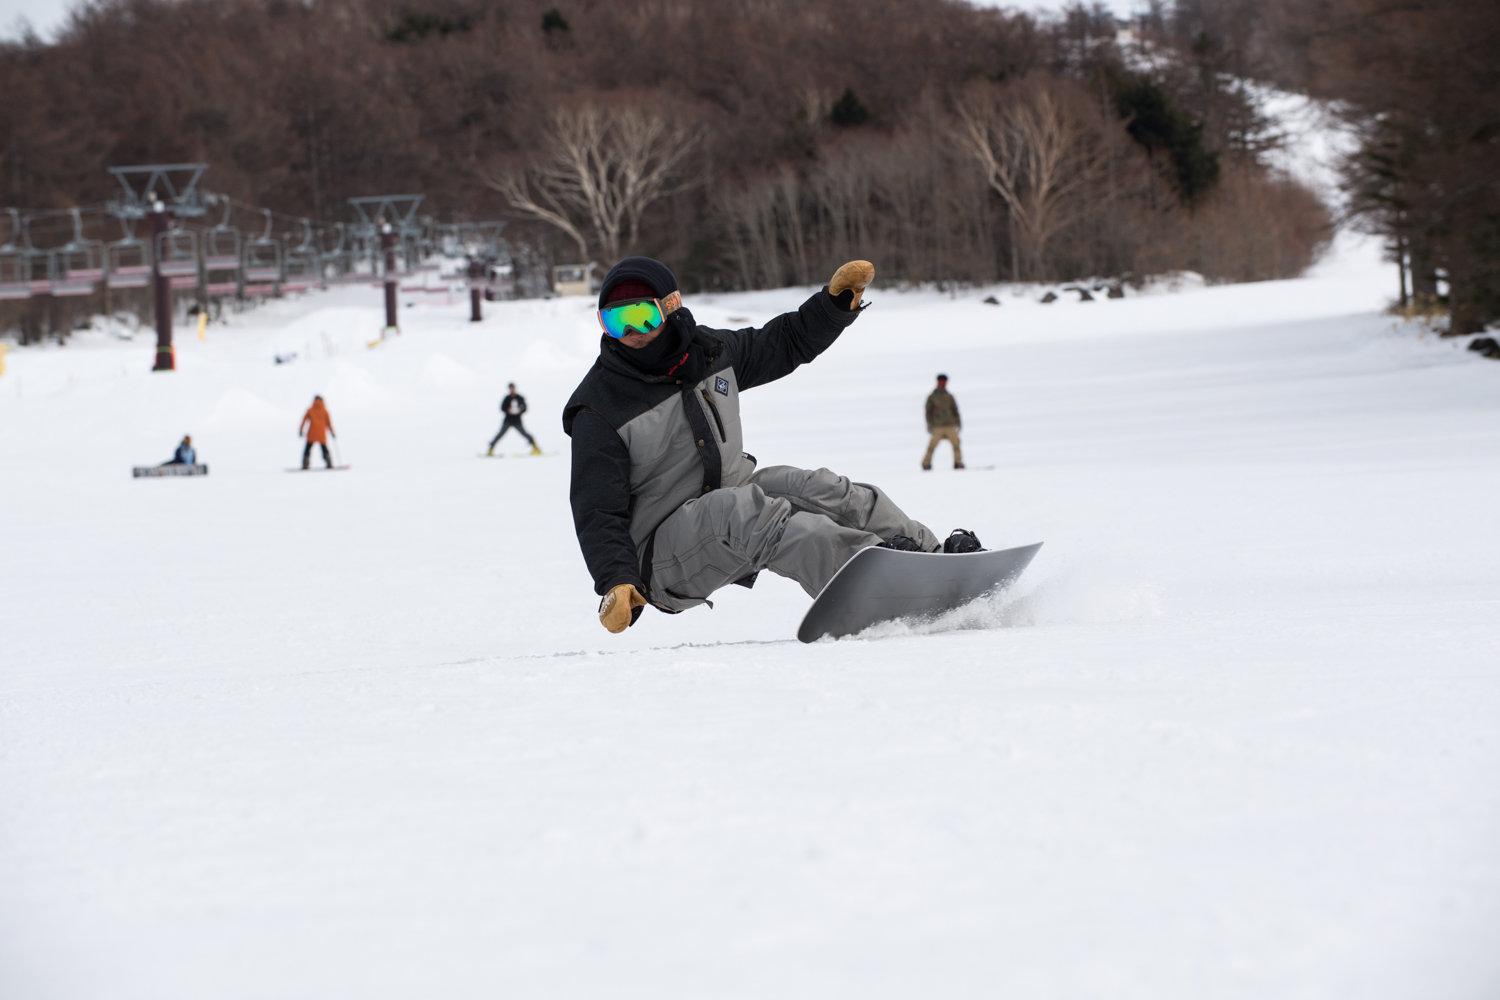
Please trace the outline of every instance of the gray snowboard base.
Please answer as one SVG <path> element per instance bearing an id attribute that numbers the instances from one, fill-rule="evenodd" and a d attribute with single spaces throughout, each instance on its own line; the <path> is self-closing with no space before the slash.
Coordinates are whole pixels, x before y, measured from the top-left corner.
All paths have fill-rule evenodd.
<path id="1" fill-rule="evenodd" d="M 874 624 L 901 619 L 928 620 L 1011 584 L 1020 576 L 1042 545 L 1038 543 L 1006 550 L 959 554 L 907 552 L 870 546 L 858 552 L 828 582 L 805 615 L 798 632 L 798 639 L 807 644 L 828 635 L 837 638 L 855 634 Z"/>
<path id="2" fill-rule="evenodd" d="M 170 465 L 139 467 L 132 467 L 132 478 L 149 478 L 183 476 L 199 476 L 208 474 L 208 466 L 204 464 L 178 464 Z"/>

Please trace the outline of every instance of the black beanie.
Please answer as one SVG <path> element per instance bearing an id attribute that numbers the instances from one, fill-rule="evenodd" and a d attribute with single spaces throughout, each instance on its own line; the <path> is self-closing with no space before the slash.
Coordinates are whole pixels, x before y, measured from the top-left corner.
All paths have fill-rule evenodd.
<path id="1" fill-rule="evenodd" d="M 639 281 L 650 287 L 658 299 L 678 290 L 677 280 L 669 268 L 657 260 L 646 257 L 629 257 L 623 259 L 611 268 L 601 284 L 598 308 L 603 308 L 613 287 L 625 281 Z"/>

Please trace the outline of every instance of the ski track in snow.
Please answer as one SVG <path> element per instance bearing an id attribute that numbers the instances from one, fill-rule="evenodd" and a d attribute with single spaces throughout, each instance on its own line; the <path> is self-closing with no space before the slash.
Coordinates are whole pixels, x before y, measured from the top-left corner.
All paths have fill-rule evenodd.
<path id="1" fill-rule="evenodd" d="M 766 997 L 1478 998 L 1500 992 L 1500 528 L 1485 511 L 1500 488 L 1500 366 L 1379 314 L 1395 281 L 1372 246 L 1347 237 L 1302 280 L 1206 288 L 1188 276 L 1121 301 L 1037 303 L 1038 289 L 872 292 L 873 307 L 820 360 L 743 398 L 747 446 L 765 464 L 824 465 L 879 486 L 939 532 L 969 526 L 991 547 L 1047 543 L 1017 586 L 934 621 L 878 626 L 855 638 L 802 645 L 792 638 L 809 598 L 770 573 L 679 617 L 649 611 L 623 636 L 605 634 L 571 528 L 560 407 L 598 349 L 588 300 L 487 304 L 484 323 L 466 323 L 466 304 L 402 309 L 403 335 L 372 350 L 380 293 L 356 288 L 279 302 L 179 342 L 180 371 L 151 375 L 152 339 L 82 335 L 68 346 L 11 351 L 0 387 L 0 465 L 8 489 L 0 579 L 0 995 L 7 998 Z M 920 472 L 922 401 L 939 369 L 953 376 L 970 470 Z M 479 461 L 508 380 L 529 398 L 528 427 L 556 459 Z M 285 476 L 301 453 L 295 422 L 315 392 L 327 397 L 347 474 Z M 701 322 L 744 327 L 799 304 L 808 290 L 687 297 Z M 130 465 L 163 461 L 187 431 L 212 474 L 199 480 L 131 480 Z"/>

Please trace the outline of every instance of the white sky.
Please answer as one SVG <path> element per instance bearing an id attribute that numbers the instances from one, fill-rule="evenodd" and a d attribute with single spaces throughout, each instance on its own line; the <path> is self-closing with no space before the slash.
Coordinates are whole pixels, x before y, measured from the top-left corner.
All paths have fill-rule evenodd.
<path id="1" fill-rule="evenodd" d="M 24 18 L 43 39 L 50 39 L 65 20 L 67 12 L 77 0 L 0 0 L 0 37 L 13 39 L 20 36 L 20 19 Z M 980 6 L 1004 6 L 1038 10 L 1058 10 L 1066 5 L 1066 0 L 1018 0 L 1014 2 L 1002 2 L 998 0 L 970 0 Z M 1133 8 L 1143 5 L 1136 0 L 1104 0 L 1105 5 L 1121 16 L 1129 14 Z"/>

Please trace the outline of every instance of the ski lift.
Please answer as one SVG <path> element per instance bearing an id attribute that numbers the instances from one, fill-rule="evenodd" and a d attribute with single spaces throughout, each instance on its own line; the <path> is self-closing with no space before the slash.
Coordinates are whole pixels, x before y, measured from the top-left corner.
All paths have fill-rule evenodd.
<path id="1" fill-rule="evenodd" d="M 0 247 L 0 300 L 16 300 L 29 298 L 31 294 L 29 282 L 30 268 L 29 254 L 14 242 L 21 229 L 18 210 L 12 208 L 6 210 L 11 219 L 11 229 L 8 241 Z"/>
<path id="2" fill-rule="evenodd" d="M 314 242 L 311 225 L 309 219 L 302 219 L 303 238 L 301 243 L 295 247 L 288 247 L 284 260 L 284 275 L 281 286 L 283 292 L 302 292 L 307 290 L 314 281 L 318 280 L 318 263 L 319 251 Z"/>
<path id="3" fill-rule="evenodd" d="M 243 269 L 246 295 L 274 295 L 276 284 L 282 279 L 282 244 L 272 237 L 272 215 L 270 209 L 265 209 L 266 229 L 262 236 L 247 241 L 244 248 L 244 260 Z"/>
<path id="4" fill-rule="evenodd" d="M 151 244 L 134 236 L 136 219 L 119 216 L 123 234 L 122 239 L 106 244 L 105 249 L 106 275 L 106 286 L 111 289 L 145 288 L 149 282 L 152 271 Z"/>
<path id="5" fill-rule="evenodd" d="M 102 242 L 84 239 L 82 232 L 81 211 L 74 207 L 71 211 L 73 226 L 73 237 L 68 243 L 52 251 L 49 266 L 50 293 L 55 296 L 74 296 L 93 294 L 95 284 L 104 277 Z"/>
<path id="6" fill-rule="evenodd" d="M 155 247 L 158 273 L 169 280 L 170 287 L 175 289 L 196 288 L 199 282 L 198 234 L 179 225 L 174 228 L 156 234 Z"/>
<path id="7" fill-rule="evenodd" d="M 229 225 L 232 203 L 228 196 L 219 195 L 224 204 L 224 214 L 219 224 L 205 231 L 203 239 L 203 261 L 206 281 L 204 290 L 208 296 L 221 296 L 238 294 L 240 286 L 240 275 L 242 256 L 242 236 L 239 230 Z"/>

